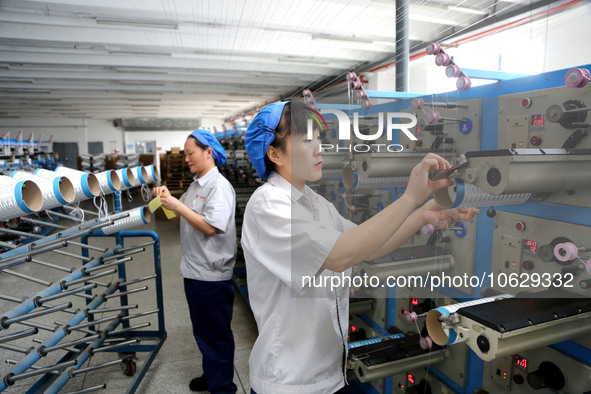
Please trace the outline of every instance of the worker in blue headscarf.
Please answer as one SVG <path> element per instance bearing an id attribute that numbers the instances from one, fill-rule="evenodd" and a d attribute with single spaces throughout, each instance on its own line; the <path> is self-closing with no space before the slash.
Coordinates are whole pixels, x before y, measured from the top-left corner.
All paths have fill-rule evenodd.
<path id="1" fill-rule="evenodd" d="M 350 275 L 352 266 L 362 261 L 370 261 L 388 254 L 401 245 L 427 223 L 446 226 L 458 220 L 470 220 L 479 210 L 471 208 L 459 210 L 443 210 L 433 200 L 423 203 L 434 190 L 448 186 L 453 182 L 447 179 L 434 181 L 429 180 L 429 171 L 450 169 L 450 164 L 436 154 L 428 154 L 411 172 L 409 183 L 403 195 L 376 215 L 358 226 L 340 215 L 334 205 L 307 186 L 306 182 L 319 180 L 322 175 L 322 153 L 318 129 L 314 130 L 312 138 L 307 134 L 308 120 L 312 119 L 313 110 L 300 103 L 283 101 L 271 104 L 261 110 L 248 126 L 245 139 L 247 153 L 259 177 L 268 180 L 249 198 L 244 215 L 241 242 L 246 264 L 250 304 L 259 330 L 249 361 L 251 394 L 321 394 L 346 392 L 345 363 L 346 359 L 349 309 L 349 289 L 343 285 L 336 288 L 310 286 L 303 278 L 330 279 L 341 274 Z"/>
<path id="2" fill-rule="evenodd" d="M 152 191 L 153 196 L 160 196 L 163 207 L 173 210 L 180 219 L 181 246 L 183 254 L 180 267 L 193 328 L 194 337 L 203 356 L 203 375 L 193 379 L 189 386 L 192 391 L 209 391 L 213 393 L 236 393 L 237 388 L 233 381 L 234 340 L 231 326 L 234 290 L 231 280 L 236 257 L 237 247 L 235 223 L 235 191 L 226 178 L 221 175 L 216 166 L 222 166 L 226 161 L 226 155 L 223 148 L 215 137 L 206 130 L 196 130 L 187 138 L 184 148 L 185 160 L 191 172 L 196 175 L 188 190 L 178 199 L 172 196 L 166 186 L 155 187 Z"/>

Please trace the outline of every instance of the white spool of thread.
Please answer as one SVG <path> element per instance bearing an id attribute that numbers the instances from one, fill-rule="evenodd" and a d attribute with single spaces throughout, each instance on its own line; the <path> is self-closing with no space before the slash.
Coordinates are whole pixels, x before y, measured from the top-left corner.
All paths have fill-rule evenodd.
<path id="1" fill-rule="evenodd" d="M 0 221 L 3 221 L 15 218 L 41 210 L 43 206 L 43 197 L 40 189 L 32 180 L 16 180 L 8 176 L 0 176 Z"/>
<path id="2" fill-rule="evenodd" d="M 142 206 L 129 211 L 129 216 L 115 221 L 112 225 L 104 227 L 96 231 L 96 233 L 101 234 L 107 235 L 122 231 L 128 230 L 139 226 L 147 224 L 151 222 L 151 213 L 147 206 Z"/>
<path id="3" fill-rule="evenodd" d="M 34 182 L 40 189 L 42 194 L 43 202 L 42 210 L 46 210 L 65 205 L 74 201 L 75 195 L 74 187 L 68 178 L 64 176 L 57 176 L 52 179 L 44 178 L 36 175 L 28 171 L 13 171 L 10 175 L 10 177 L 16 180 L 29 180 Z"/>
<path id="4" fill-rule="evenodd" d="M 148 182 L 148 172 L 146 171 L 146 167 L 139 166 L 131 169 L 136 178 L 140 185 L 141 184 L 147 184 Z"/>
<path id="5" fill-rule="evenodd" d="M 59 175 L 67 176 L 73 184 L 76 193 L 75 202 L 77 202 L 92 198 L 96 196 L 100 195 L 100 185 L 96 175 L 61 166 L 58 166 L 54 172 Z M 38 172 L 34 173 L 41 176 L 42 170 Z"/>
<path id="6" fill-rule="evenodd" d="M 122 190 L 126 190 L 130 188 L 135 187 L 137 184 L 137 180 L 132 169 L 125 167 L 127 168 L 123 168 L 116 170 L 116 172 L 119 176 L 122 182 L 121 189 Z"/>
<path id="7" fill-rule="evenodd" d="M 147 183 L 153 183 L 157 182 L 161 180 L 160 175 L 157 169 L 154 165 L 144 166 L 145 170 L 146 168 L 147 176 Z"/>
<path id="8" fill-rule="evenodd" d="M 491 297 L 475 300 L 439 307 L 431 310 L 427 313 L 426 324 L 429 336 L 435 343 L 441 346 L 455 344 L 463 341 L 466 338 L 461 338 L 453 329 L 443 328 L 443 323 L 439 320 L 441 316 L 448 315 L 453 313 L 462 308 L 491 302 L 507 298 L 513 298 L 515 295 L 508 294 L 504 294 L 495 297 Z"/>
<path id="9" fill-rule="evenodd" d="M 100 187 L 101 193 L 106 195 L 112 193 L 112 192 L 121 190 L 121 180 L 119 176 L 116 171 L 112 170 L 109 170 L 96 174 Z"/>
<path id="10" fill-rule="evenodd" d="M 354 190 L 371 189 L 387 188 L 402 187 L 408 184 L 409 177 L 378 177 L 374 178 L 366 177 L 360 177 L 358 172 L 354 171 L 349 167 L 345 167 L 342 171 L 342 178 L 343 184 L 346 189 Z"/>
<path id="11" fill-rule="evenodd" d="M 324 170 L 323 168 L 322 172 L 322 176 L 321 179 L 325 179 L 336 178 L 340 179 L 342 174 L 342 170 L 338 169 Z"/>
<path id="12" fill-rule="evenodd" d="M 458 208 L 479 207 L 520 204 L 527 201 L 532 197 L 532 193 L 508 194 L 493 195 L 486 192 L 470 183 L 465 183 L 461 178 L 454 178 L 454 185 L 438 190 L 434 192 L 434 198 L 440 207 L 448 209 Z"/>

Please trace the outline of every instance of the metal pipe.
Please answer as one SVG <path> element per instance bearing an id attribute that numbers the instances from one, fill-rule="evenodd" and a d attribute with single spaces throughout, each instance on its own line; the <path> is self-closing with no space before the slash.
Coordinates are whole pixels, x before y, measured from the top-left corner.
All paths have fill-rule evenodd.
<path id="1" fill-rule="evenodd" d="M 111 298 L 119 297 L 135 293 L 147 290 L 148 288 L 147 286 L 143 286 L 145 287 L 137 288 L 132 290 L 121 292 L 115 293 L 110 295 L 106 295 L 102 297 L 106 300 L 105 301 Z"/>
<path id="2" fill-rule="evenodd" d="M 83 275 L 88 275 L 93 272 L 107 268 L 113 267 L 126 262 L 132 261 L 132 257 L 126 257 L 122 259 L 114 261 L 110 263 L 96 266 L 91 268 L 87 268 L 83 267 L 82 270 Z"/>
<path id="3" fill-rule="evenodd" d="M 409 45 L 409 0 L 396 0 L 396 14 L 395 18 L 396 22 L 396 32 L 395 36 L 396 42 L 395 58 L 396 64 L 396 91 L 401 92 L 408 92 L 409 88 L 409 58 L 410 54 Z"/>
<path id="4" fill-rule="evenodd" d="M 92 310 L 86 309 L 85 312 L 87 315 L 91 314 L 100 313 L 113 312 L 125 310 L 134 309 L 138 308 L 138 304 L 134 304 L 132 305 L 124 305 L 116 307 L 98 309 Z"/>
<path id="5" fill-rule="evenodd" d="M 19 353 L 28 354 L 35 348 L 31 347 L 30 347 L 26 349 L 22 347 L 6 344 L 0 344 L 0 348 L 12 351 Z"/>
<path id="6" fill-rule="evenodd" d="M 128 285 L 137 283 L 155 278 L 158 276 L 155 274 L 152 275 L 140 278 L 135 279 L 128 281 L 120 283 L 120 287 L 126 286 Z"/>
<path id="7" fill-rule="evenodd" d="M 101 390 L 106 389 L 107 385 L 104 383 L 101 385 L 85 388 L 80 390 L 67 393 L 68 394 L 83 394 L 97 391 Z"/>
<path id="8" fill-rule="evenodd" d="M 24 274 L 14 271 L 7 269 L 3 269 L 5 270 L 1 270 L 1 272 L 23 279 L 28 280 L 45 286 L 49 286 L 53 283 L 51 282 L 40 279 Z"/>
<path id="9" fill-rule="evenodd" d="M 60 344 L 49 347 L 41 346 L 38 349 L 39 354 L 44 357 L 49 353 L 54 351 L 63 349 L 81 344 L 88 343 L 101 337 L 101 334 L 96 334 L 89 336 L 72 341 L 64 343 L 60 343 Z"/>
<path id="10" fill-rule="evenodd" d="M 126 321 L 135 318 L 146 316 L 159 312 L 159 309 L 155 309 L 155 310 L 148 311 L 140 313 L 134 315 L 124 316 L 121 319 L 121 321 Z"/>
<path id="11" fill-rule="evenodd" d="M 18 298 L 6 295 L 0 294 L 0 299 L 12 302 L 19 303 L 23 301 L 23 300 Z"/>
<path id="12" fill-rule="evenodd" d="M 107 336 L 108 338 L 127 332 L 132 331 L 150 326 L 151 325 L 150 321 L 145 323 L 141 324 L 122 329 L 110 332 L 107 332 Z"/>
<path id="13" fill-rule="evenodd" d="M 44 368 L 40 368 L 36 370 L 17 375 L 12 373 L 8 373 L 5 378 L 6 385 L 12 386 L 16 382 L 20 380 L 26 379 L 37 375 L 44 374 L 49 372 L 54 371 L 76 365 L 76 360 L 72 360 L 70 361 L 62 362 L 49 367 Z"/>
<path id="14" fill-rule="evenodd" d="M 37 317 L 42 316 L 65 309 L 72 307 L 72 302 L 61 304 L 54 307 L 29 313 L 24 315 L 11 318 L 6 318 L 6 315 L 0 319 L 0 324 L 4 329 L 8 328 L 11 324 Z"/>
<path id="15" fill-rule="evenodd" d="M 121 347 L 141 342 L 139 338 L 134 338 L 134 339 L 123 342 L 94 349 L 91 350 L 91 354 L 94 355 L 94 353 L 110 351 Z"/>
<path id="16" fill-rule="evenodd" d="M 145 248 L 136 248 L 138 249 L 133 249 L 129 250 L 129 248 L 126 252 L 122 253 L 119 253 L 120 251 L 119 249 L 117 253 L 107 257 L 105 257 L 100 260 L 104 263 L 114 259 L 138 253 L 145 251 Z"/>
<path id="17" fill-rule="evenodd" d="M 143 243 L 130 246 L 120 249 L 120 252 L 123 253 L 127 252 L 128 250 L 132 250 L 136 248 L 144 248 L 148 246 L 154 245 L 155 243 L 155 241 L 151 241 L 149 242 Z M 144 250 L 146 249 L 142 249 Z"/>
<path id="18" fill-rule="evenodd" d="M 67 226 L 59 225 L 54 223 L 41 221 L 27 217 L 22 217 L 19 219 L 30 223 L 31 223 L 54 228 L 61 229 L 68 229 L 68 227 Z"/>
<path id="19" fill-rule="evenodd" d="M 47 267 L 56 269 L 61 271 L 70 273 L 74 271 L 76 269 L 74 268 L 67 268 L 63 267 L 53 264 L 38 260 L 34 259 L 31 259 L 31 262 L 36 264 L 45 266 Z"/>
<path id="20" fill-rule="evenodd" d="M 78 288 L 66 291 L 62 291 L 54 295 L 49 296 L 45 297 L 35 297 L 34 301 L 36 305 L 41 306 L 43 303 L 74 294 L 93 289 L 97 287 L 95 284 L 90 284 Z"/>
<path id="21" fill-rule="evenodd" d="M 78 370 L 70 370 L 69 373 L 71 377 L 74 377 L 79 374 L 96 370 L 115 365 L 119 365 L 122 361 L 119 359 L 107 362 L 93 366 L 85 368 L 82 368 Z"/>
<path id="22" fill-rule="evenodd" d="M 64 331 L 68 334 L 75 330 L 80 330 L 80 329 L 99 324 L 105 322 L 109 322 L 115 320 L 119 320 L 121 317 L 118 315 L 114 315 L 116 316 L 112 316 L 99 319 L 84 323 L 81 323 L 77 325 L 72 326 L 66 325 L 63 327 Z"/>
<path id="23" fill-rule="evenodd" d="M 100 273 L 89 276 L 85 276 L 81 278 L 73 280 L 68 282 L 62 281 L 60 283 L 61 286 L 64 290 L 73 285 L 89 281 L 93 279 L 94 279 L 112 274 L 117 272 L 117 268 L 113 268 L 113 269 Z"/>
<path id="24" fill-rule="evenodd" d="M 74 309 L 65 309 L 61 312 L 71 313 L 69 314 L 75 314 L 79 312 L 81 310 L 78 308 Z M 42 305 L 39 306 L 45 308 L 50 308 L 54 306 L 55 305 L 46 304 L 44 304 Z"/>
<path id="25" fill-rule="evenodd" d="M 30 328 L 18 332 L 0 337 L 0 343 L 4 343 L 7 342 L 21 338 L 28 336 L 37 334 L 39 330 L 36 328 Z"/>

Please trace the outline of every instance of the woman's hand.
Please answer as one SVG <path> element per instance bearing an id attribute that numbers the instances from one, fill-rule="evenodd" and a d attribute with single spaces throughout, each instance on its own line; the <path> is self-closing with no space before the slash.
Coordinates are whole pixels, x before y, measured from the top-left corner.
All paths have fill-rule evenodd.
<path id="1" fill-rule="evenodd" d="M 420 163 L 415 166 L 411 172 L 408 185 L 404 194 L 413 199 L 417 206 L 422 204 L 434 191 L 443 188 L 453 185 L 453 181 L 449 179 L 444 179 L 436 181 L 430 181 L 429 176 L 430 172 L 439 170 L 443 171 L 451 168 L 450 163 L 441 157 L 432 153 L 428 153 Z"/>
<path id="2" fill-rule="evenodd" d="M 166 186 L 157 186 L 159 187 L 154 187 L 152 190 L 152 194 L 154 197 L 161 196 L 170 196 L 171 194 L 169 190 Z"/>
<path id="3" fill-rule="evenodd" d="M 450 226 L 458 220 L 465 221 L 471 221 L 475 215 L 481 213 L 481 209 L 475 208 L 443 209 L 432 199 L 423 205 L 419 210 L 425 223 L 429 223 L 435 226 L 443 228 Z"/>
<path id="4" fill-rule="evenodd" d="M 161 195 L 161 202 L 163 207 L 172 210 L 177 211 L 177 208 L 182 204 L 179 199 L 173 196 L 170 193 Z"/>

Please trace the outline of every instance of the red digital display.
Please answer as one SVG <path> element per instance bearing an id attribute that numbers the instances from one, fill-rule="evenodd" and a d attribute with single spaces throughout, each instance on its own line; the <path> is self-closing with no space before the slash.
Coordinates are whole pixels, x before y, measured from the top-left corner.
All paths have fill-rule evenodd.
<path id="1" fill-rule="evenodd" d="M 515 355 L 514 358 L 515 365 L 521 369 L 525 371 L 527 368 L 527 359 L 518 355 Z"/>
<path id="2" fill-rule="evenodd" d="M 524 240 L 523 245 L 524 245 L 524 249 L 525 251 L 530 253 L 535 254 L 537 253 L 537 249 L 538 243 L 537 241 L 529 240 Z"/>
<path id="3" fill-rule="evenodd" d="M 418 305 L 419 304 L 419 300 L 416 298 L 412 298 L 411 302 L 413 306 L 414 305 Z"/>
<path id="4" fill-rule="evenodd" d="M 407 374 L 407 380 L 410 384 L 414 384 L 415 382 L 415 381 L 412 374 Z"/>
<path id="5" fill-rule="evenodd" d="M 545 115 L 543 114 L 535 114 L 531 116 L 530 125 L 532 130 L 543 130 L 544 128 Z"/>

